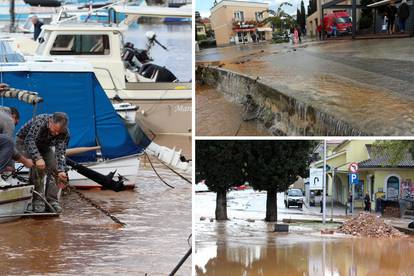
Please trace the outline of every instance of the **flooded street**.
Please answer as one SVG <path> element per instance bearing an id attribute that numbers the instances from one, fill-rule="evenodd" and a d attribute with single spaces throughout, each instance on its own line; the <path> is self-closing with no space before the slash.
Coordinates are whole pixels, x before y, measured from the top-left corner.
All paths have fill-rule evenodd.
<path id="1" fill-rule="evenodd" d="M 412 264 L 414 242 L 413 238 L 389 239 L 357 238 L 335 233 L 335 235 L 321 235 L 319 230 L 328 228 L 335 229 L 340 224 L 302 223 L 290 224 L 290 233 L 273 233 L 273 223 L 264 223 L 266 200 L 266 192 L 243 191 L 233 191 L 228 194 L 228 214 L 229 220 L 225 222 L 209 221 L 214 218 L 215 198 L 215 193 L 198 193 L 195 200 L 196 238 L 196 246 L 194 261 L 197 275 L 251 275 L 255 276 L 274 275 L 399 275 L 411 275 L 414 268 Z M 283 194 L 278 194 L 278 220 L 293 217 L 297 218 L 303 217 L 300 213 L 307 212 L 294 208 L 287 209 L 283 205 Z M 312 216 L 321 216 L 316 213 Z"/>
<path id="2" fill-rule="evenodd" d="M 243 57 L 232 58 L 236 54 L 229 54 L 229 59 L 222 50 L 217 50 L 224 61 L 219 68 L 244 75 L 257 82 L 272 88 L 275 92 L 275 96 L 279 92 L 306 109 L 311 108 L 324 115 L 332 117 L 333 125 L 326 128 L 334 128 L 338 119 L 367 135 L 411 135 L 414 131 L 414 116 L 411 111 L 414 107 L 413 73 L 414 63 L 411 52 L 414 42 L 412 38 L 403 39 L 367 41 L 343 41 L 303 45 L 295 49 L 289 45 L 271 45 L 263 46 L 263 52 L 256 51 L 255 55 L 247 54 Z M 238 91 L 239 87 L 233 87 L 236 83 L 229 82 L 217 84 L 231 91 Z M 199 55 L 202 60 L 211 61 L 215 56 L 210 52 L 205 56 Z M 271 93 L 263 96 L 271 99 Z M 255 90 L 254 86 L 247 89 Z M 307 133 L 300 135 L 313 135 Z M 289 130 L 284 133 L 290 134 Z"/>
<path id="3" fill-rule="evenodd" d="M 260 124 L 257 120 L 245 121 L 241 118 L 245 107 L 239 104 L 230 102 L 218 91 L 206 85 L 196 85 L 196 134 L 202 136 L 212 136 L 216 135 L 221 136 L 265 136 L 269 134 L 263 125 Z"/>
<path id="4" fill-rule="evenodd" d="M 155 158 L 151 158 L 162 178 L 176 189 L 168 188 L 159 180 L 147 162 L 142 161 L 135 190 L 116 193 L 111 191 L 82 191 L 84 195 L 94 200 L 127 225 L 122 228 L 73 193 L 63 197 L 64 212 L 59 218 L 39 219 L 23 219 L 12 222 L 0 224 L 0 275 L 43 275 L 47 274 L 60 275 L 115 275 L 168 275 L 189 248 L 187 239 L 191 233 L 191 185 L 181 179 L 159 163 L 155 162 Z M 179 271 L 177 275 L 191 275 L 191 256 Z M 188 141 L 183 141 L 182 145 L 188 145 Z M 191 146 L 184 151 L 191 151 Z M 185 176 L 191 179 L 191 174 Z"/>

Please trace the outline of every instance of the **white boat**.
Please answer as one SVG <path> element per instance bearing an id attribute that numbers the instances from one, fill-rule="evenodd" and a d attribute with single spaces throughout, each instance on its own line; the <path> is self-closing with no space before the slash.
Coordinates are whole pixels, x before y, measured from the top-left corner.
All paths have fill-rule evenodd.
<path id="1" fill-rule="evenodd" d="M 125 101 L 138 105 L 137 119 L 147 132 L 157 134 L 191 135 L 192 91 L 192 81 L 162 82 L 154 82 L 154 79 L 144 79 L 135 71 L 127 67 L 122 57 L 124 46 L 123 38 L 129 23 L 135 22 L 139 16 L 192 18 L 192 12 L 191 8 L 174 8 L 115 5 L 110 7 L 113 11 L 127 15 L 126 19 L 118 24 L 76 23 L 65 21 L 43 26 L 38 40 L 36 49 L 25 53 L 34 55 L 33 59 L 43 59 L 60 58 L 80 60 L 91 64 L 96 77 L 110 99 L 118 101 Z M 23 49 L 21 45 L 26 44 L 23 40 L 16 40 L 17 47 Z"/>
<path id="2" fill-rule="evenodd" d="M 94 170 L 94 171 L 104 175 L 114 174 L 114 179 L 115 181 L 119 180 L 119 177 L 122 177 L 124 181 L 123 183 L 125 189 L 133 189 L 135 186 L 140 162 L 137 154 L 132 156 L 130 156 L 109 160 L 105 160 L 93 163 L 87 164 L 83 164 L 88 168 Z M 68 171 L 69 179 L 69 185 L 70 185 L 78 189 L 101 189 L 102 186 L 73 170 Z"/>
<path id="3" fill-rule="evenodd" d="M 11 183 L 7 186 L 0 186 L 0 223 L 20 216 L 17 215 L 23 214 L 28 210 L 32 200 L 34 185 L 23 183 L 12 185 Z"/>

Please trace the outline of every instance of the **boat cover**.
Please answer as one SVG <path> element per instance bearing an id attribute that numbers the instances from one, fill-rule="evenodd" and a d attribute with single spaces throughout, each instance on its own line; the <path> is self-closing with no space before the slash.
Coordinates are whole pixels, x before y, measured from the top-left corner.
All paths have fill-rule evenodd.
<path id="1" fill-rule="evenodd" d="M 71 138 L 69 144 L 69 148 L 80 147 L 101 146 L 102 157 L 106 159 L 111 159 L 130 155 L 138 153 L 142 151 L 142 147 L 136 145 L 131 138 L 125 125 L 114 109 L 110 101 L 95 76 L 93 72 L 54 72 L 40 71 L 36 72 L 30 71 L 4 71 L 1 73 L 3 82 L 7 83 L 10 87 L 37 92 L 45 100 L 37 106 L 36 114 L 47 113 L 52 113 L 57 111 L 66 112 L 69 117 L 69 126 Z M 15 128 L 18 129 L 33 116 L 33 106 L 21 102 L 15 99 L 0 98 L 0 105 L 11 106 L 17 107 L 21 114 L 20 124 Z M 95 150 L 75 157 L 74 159 L 79 162 L 95 161 L 97 156 Z"/>

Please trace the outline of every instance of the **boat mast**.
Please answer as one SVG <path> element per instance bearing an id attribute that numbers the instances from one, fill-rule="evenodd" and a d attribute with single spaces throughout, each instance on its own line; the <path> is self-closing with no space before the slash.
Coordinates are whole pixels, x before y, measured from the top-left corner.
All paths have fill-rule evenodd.
<path id="1" fill-rule="evenodd" d="M 16 31 L 15 30 L 15 0 L 10 0 L 10 7 L 9 11 L 10 15 L 10 27 L 9 31 L 12 32 Z"/>

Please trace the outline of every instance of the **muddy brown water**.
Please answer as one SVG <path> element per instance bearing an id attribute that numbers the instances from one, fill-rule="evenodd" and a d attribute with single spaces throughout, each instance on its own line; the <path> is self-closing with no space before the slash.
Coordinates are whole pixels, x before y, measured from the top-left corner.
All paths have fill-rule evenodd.
<path id="1" fill-rule="evenodd" d="M 284 275 L 288 276 L 305 275 L 317 276 L 326 275 L 346 275 L 350 276 L 363 275 L 413 275 L 414 239 L 410 237 L 395 239 L 365 238 L 351 237 L 343 234 L 325 235 L 320 234 L 321 229 L 336 229 L 340 224 L 302 223 L 290 224 L 288 233 L 273 233 L 274 224 L 264 222 L 266 200 L 261 193 L 251 193 L 247 191 L 241 192 L 229 192 L 228 197 L 228 214 L 229 220 L 224 222 L 210 221 L 214 217 L 215 201 L 215 193 L 204 193 L 196 194 L 194 202 L 195 232 L 195 246 L 194 263 L 197 276 L 217 275 L 236 276 L 263 276 Z M 278 219 L 304 216 L 282 207 L 283 203 L 278 200 Z"/>
<path id="2" fill-rule="evenodd" d="M 115 275 L 168 275 L 189 248 L 187 239 L 191 232 L 191 185 L 179 178 L 160 163 L 155 163 L 158 173 L 169 183 L 177 188 L 171 189 L 160 182 L 148 164 L 142 161 L 135 190 L 116 193 L 111 191 L 83 191 L 85 195 L 97 202 L 126 224 L 126 228 L 121 228 L 111 220 L 82 200 L 74 193 L 63 197 L 64 212 L 59 218 L 39 219 L 22 219 L 11 222 L 0 224 L 0 275 Z M 191 257 L 179 271 L 177 275 L 191 275 Z M 184 140 L 183 144 L 187 145 L 186 152 L 192 148 Z M 190 174 L 185 176 L 191 178 Z"/>
<path id="3" fill-rule="evenodd" d="M 291 233 L 287 234 L 276 234 L 270 231 L 269 226 L 258 225 L 242 226 L 229 223 L 219 223 L 213 222 L 214 226 L 209 226 L 211 233 L 204 238 L 197 236 L 195 258 L 194 256 L 196 275 L 247 275 L 251 276 L 280 275 L 387 275 L 413 275 L 414 240 L 410 238 L 398 239 L 333 238 Z"/>
<path id="4" fill-rule="evenodd" d="M 234 103 L 227 99 L 218 91 L 210 86 L 197 84 L 196 89 L 196 131 L 197 135 L 204 136 L 267 136 L 269 134 L 265 127 L 256 120 L 248 121 L 243 121 L 242 116 L 244 108 L 241 104 Z"/>

